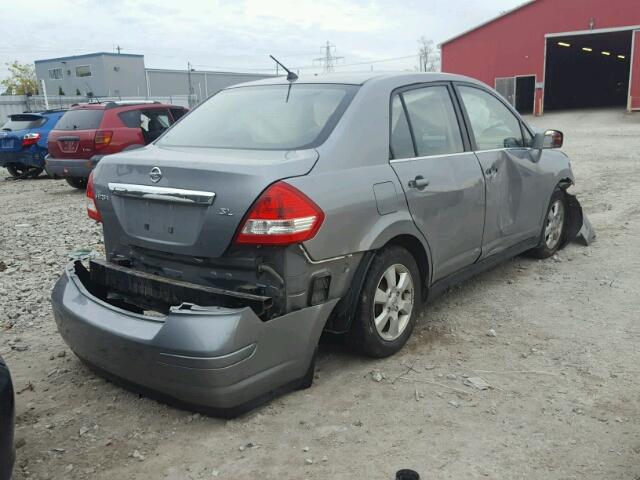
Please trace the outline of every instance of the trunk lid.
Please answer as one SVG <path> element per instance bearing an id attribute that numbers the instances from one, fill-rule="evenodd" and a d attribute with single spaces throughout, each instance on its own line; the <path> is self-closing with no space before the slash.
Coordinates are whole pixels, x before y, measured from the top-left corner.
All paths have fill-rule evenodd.
<path id="1" fill-rule="evenodd" d="M 103 158 L 94 172 L 96 201 L 104 222 L 105 242 L 108 254 L 127 247 L 139 247 L 167 253 L 207 258 L 220 257 L 229 246 L 247 211 L 263 190 L 276 181 L 287 178 L 306 175 L 314 166 L 318 156 L 316 150 L 290 151 L 268 151 L 203 148 L 161 147 L 152 146 Z"/>
<path id="2" fill-rule="evenodd" d="M 48 146 L 49 153 L 52 158 L 77 159 L 88 159 L 95 154 L 95 136 L 104 115 L 104 110 L 100 109 L 78 109 L 67 111 L 60 119 L 53 130 L 49 133 Z"/>
<path id="3" fill-rule="evenodd" d="M 94 142 L 96 130 L 90 130 L 64 131 L 54 130 L 50 132 L 48 143 L 48 150 L 52 158 L 77 159 L 88 159 L 95 154 Z"/>

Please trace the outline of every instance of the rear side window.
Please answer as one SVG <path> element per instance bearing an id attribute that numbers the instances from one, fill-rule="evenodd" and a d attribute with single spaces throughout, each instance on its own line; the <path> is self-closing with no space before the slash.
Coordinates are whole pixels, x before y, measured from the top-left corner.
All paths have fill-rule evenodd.
<path id="1" fill-rule="evenodd" d="M 37 128 L 45 124 L 47 120 L 45 117 L 34 115 L 11 115 L 8 121 L 4 123 L 0 129 L 7 131 L 12 131 L 28 129 Z"/>
<path id="2" fill-rule="evenodd" d="M 181 108 L 172 108 L 170 109 L 174 120 L 175 121 L 179 120 L 181 117 L 185 115 L 187 111 Z"/>
<path id="3" fill-rule="evenodd" d="M 402 102 L 400 96 L 396 95 L 393 99 L 392 103 L 391 126 L 391 158 L 396 159 L 403 159 L 415 157 L 415 154 L 411 134 Z"/>
<path id="4" fill-rule="evenodd" d="M 156 131 L 163 130 L 169 127 L 171 123 L 168 110 L 164 109 L 147 109 L 141 111 L 141 126 L 143 130 L 150 131 Z"/>
<path id="5" fill-rule="evenodd" d="M 141 111 L 136 109 L 137 110 L 131 110 L 119 113 L 118 115 L 119 117 L 126 127 L 133 128 L 141 128 Z"/>
<path id="6" fill-rule="evenodd" d="M 79 110 L 71 110 L 65 113 L 58 122 L 55 127 L 56 130 L 87 130 L 99 128 L 104 112 L 103 110 L 77 109 Z"/>
<path id="7" fill-rule="evenodd" d="M 432 86 L 408 91 L 402 94 L 406 105 L 410 123 L 414 136 L 418 156 L 430 156 L 460 153 L 464 151 L 464 145 L 451 98 L 447 86 Z"/>
<path id="8" fill-rule="evenodd" d="M 522 147 L 524 144 L 520 121 L 502 102 L 488 92 L 473 87 L 459 86 L 459 91 L 470 121 L 478 150 L 487 150 Z"/>
<path id="9" fill-rule="evenodd" d="M 357 91 L 358 87 L 350 85 L 308 84 L 289 84 L 242 87 L 224 90 L 212 97 L 192 112 L 162 137 L 158 144 L 170 146 L 210 147 L 240 149 L 277 150 L 292 150 L 317 147 L 328 137 Z"/>

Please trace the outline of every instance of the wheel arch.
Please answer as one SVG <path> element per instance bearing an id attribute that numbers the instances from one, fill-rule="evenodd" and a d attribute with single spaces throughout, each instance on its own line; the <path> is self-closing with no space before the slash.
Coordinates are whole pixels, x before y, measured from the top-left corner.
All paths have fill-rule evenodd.
<path id="1" fill-rule="evenodd" d="M 431 270 L 428 249 L 423 240 L 409 233 L 402 233 L 388 239 L 376 249 L 365 251 L 352 280 L 352 286 L 336 306 L 324 329 L 330 333 L 343 334 L 349 331 L 357 310 L 358 302 L 366 278 L 376 254 L 381 250 L 390 246 L 399 246 L 407 250 L 415 259 L 420 275 L 422 301 L 426 301 Z"/>
<path id="2" fill-rule="evenodd" d="M 426 295 L 428 287 L 430 275 L 430 269 L 429 258 L 426 249 L 420 240 L 413 235 L 403 234 L 395 237 L 388 241 L 383 248 L 395 245 L 403 248 L 411 253 L 415 260 L 420 274 L 420 279 L 422 295 L 422 300 L 426 299 Z"/>

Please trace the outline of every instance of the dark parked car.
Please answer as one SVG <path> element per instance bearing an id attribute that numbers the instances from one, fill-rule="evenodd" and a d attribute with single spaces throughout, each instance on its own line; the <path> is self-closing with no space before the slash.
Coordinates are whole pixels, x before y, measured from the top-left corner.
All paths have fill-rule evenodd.
<path id="1" fill-rule="evenodd" d="M 9 115 L 9 120 L 0 127 L 0 167 L 5 167 L 14 178 L 33 178 L 38 176 L 44 169 L 48 137 L 49 133 L 66 110 L 50 110 L 40 112 Z"/>
<path id="2" fill-rule="evenodd" d="M 48 146 L 49 154 L 46 160 L 46 169 L 49 175 L 55 178 L 65 178 L 70 185 L 76 188 L 85 188 L 89 174 L 100 159 L 107 155 L 147 145 L 156 139 L 168 128 L 188 111 L 186 108 L 154 102 L 107 102 L 83 104 L 72 107 L 60 120 L 49 136 Z"/>
<path id="3" fill-rule="evenodd" d="M 11 377 L 8 369 L 3 359 L 0 356 L 0 480 L 10 480 L 15 457 L 14 448 L 14 417 L 15 413 L 14 402 L 14 392 Z"/>
<path id="4" fill-rule="evenodd" d="M 230 412 L 288 388 L 309 386 L 313 378 L 315 353 L 322 330 L 345 334 L 355 350 L 372 357 L 386 357 L 399 351 L 410 337 L 423 302 L 472 275 L 525 252 L 541 259 L 551 256 L 575 236 L 582 225 L 582 208 L 567 190 L 574 182 L 568 156 L 557 150 L 564 140 L 560 131 L 534 132 L 511 106 L 489 87 L 470 78 L 443 74 L 370 74 L 317 77 L 295 81 L 272 79 L 227 88 L 202 104 L 153 144 L 139 150 L 111 156 L 98 163 L 87 189 L 89 217 L 102 221 L 107 259 L 71 263 L 54 288 L 52 300 L 58 330 L 76 354 L 103 374 L 183 402 Z"/>

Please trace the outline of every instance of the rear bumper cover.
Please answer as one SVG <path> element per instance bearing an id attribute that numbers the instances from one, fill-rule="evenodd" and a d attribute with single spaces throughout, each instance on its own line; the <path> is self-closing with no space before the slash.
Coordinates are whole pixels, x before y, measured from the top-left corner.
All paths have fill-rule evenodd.
<path id="1" fill-rule="evenodd" d="M 301 310 L 267 321 L 261 321 L 250 308 L 194 307 L 190 309 L 175 308 L 163 319 L 143 316 L 114 307 L 91 295 L 75 273 L 73 263 L 69 265 L 52 292 L 52 304 L 58 329 L 65 341 L 80 358 L 109 376 L 159 396 L 164 400 L 175 401 L 215 414 L 233 416 L 246 410 L 258 400 L 303 377 L 311 364 L 319 338 L 327 319 L 338 300 Z"/>
<path id="2" fill-rule="evenodd" d="M 5 167 L 12 164 L 18 164 L 27 166 L 44 167 L 44 161 L 46 153 L 46 149 L 34 146 L 19 152 L 0 152 L 0 167 Z"/>
<path id="3" fill-rule="evenodd" d="M 95 166 L 103 156 L 101 155 L 97 155 L 87 159 L 65 159 L 53 158 L 50 156 L 45 157 L 45 169 L 49 176 L 56 178 L 87 178 Z"/>

